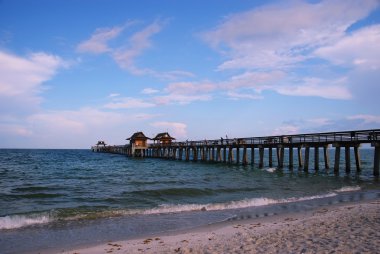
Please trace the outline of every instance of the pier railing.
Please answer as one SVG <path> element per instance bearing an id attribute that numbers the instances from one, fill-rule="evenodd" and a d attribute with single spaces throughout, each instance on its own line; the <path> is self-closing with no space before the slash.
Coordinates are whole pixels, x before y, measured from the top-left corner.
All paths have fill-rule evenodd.
<path id="1" fill-rule="evenodd" d="M 287 145 L 307 144 L 311 145 L 314 143 L 318 144 L 323 143 L 329 144 L 345 142 L 362 143 L 371 143 L 380 141 L 380 129 L 376 129 L 374 130 L 361 130 L 355 131 L 333 132 L 317 133 L 307 134 L 285 135 L 241 138 L 225 139 L 224 138 L 207 140 L 173 142 L 170 144 L 150 144 L 151 147 L 180 146 L 198 146 L 229 145 L 278 145 L 276 144 Z"/>

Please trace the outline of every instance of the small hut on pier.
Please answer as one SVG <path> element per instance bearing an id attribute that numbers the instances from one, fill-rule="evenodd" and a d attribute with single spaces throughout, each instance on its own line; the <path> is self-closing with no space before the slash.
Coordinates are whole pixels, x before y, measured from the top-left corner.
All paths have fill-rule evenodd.
<path id="1" fill-rule="evenodd" d="M 97 152 L 101 152 L 105 150 L 106 149 L 106 145 L 105 141 L 98 141 L 96 145 L 94 146 L 92 146 L 92 151 Z"/>
<path id="2" fill-rule="evenodd" d="M 153 138 L 154 142 L 163 145 L 169 145 L 173 142 L 171 141 L 176 139 L 172 137 L 171 137 L 168 132 L 163 132 L 165 133 L 161 133 L 157 134 L 155 138 Z"/>
<path id="3" fill-rule="evenodd" d="M 147 140 L 151 138 L 146 137 L 143 132 L 136 132 L 129 138 L 127 139 L 128 141 L 129 139 L 131 148 L 132 156 L 143 157 L 144 157 L 145 153 L 148 148 Z"/>
<path id="4" fill-rule="evenodd" d="M 96 145 L 97 146 L 106 146 L 106 145 L 105 141 L 98 141 Z"/>

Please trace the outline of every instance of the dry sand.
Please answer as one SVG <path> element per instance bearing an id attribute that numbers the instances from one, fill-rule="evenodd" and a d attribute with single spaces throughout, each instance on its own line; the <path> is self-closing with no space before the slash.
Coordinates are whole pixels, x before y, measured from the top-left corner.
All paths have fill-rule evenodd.
<path id="1" fill-rule="evenodd" d="M 92 247 L 70 251 L 64 251 L 60 253 L 78 253 L 82 254 L 111 253 L 117 254 L 122 253 L 380 253 L 380 200 L 376 201 L 338 206 L 326 207 L 305 213 L 296 213 L 262 219 L 255 219 L 236 221 L 173 234 L 134 240 L 111 242 Z"/>

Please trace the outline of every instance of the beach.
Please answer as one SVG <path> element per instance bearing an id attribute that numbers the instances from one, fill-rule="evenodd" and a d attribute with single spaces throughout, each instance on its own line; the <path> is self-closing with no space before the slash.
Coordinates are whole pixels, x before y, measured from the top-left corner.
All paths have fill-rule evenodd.
<path id="1" fill-rule="evenodd" d="M 103 244 L 68 251 L 63 249 L 60 253 L 80 254 L 101 253 L 378 253 L 380 246 L 380 199 L 376 200 L 321 207 L 310 211 L 284 214 L 268 217 L 230 221 L 184 231 L 161 235 L 154 235 L 144 238 L 122 241 L 108 241 Z"/>

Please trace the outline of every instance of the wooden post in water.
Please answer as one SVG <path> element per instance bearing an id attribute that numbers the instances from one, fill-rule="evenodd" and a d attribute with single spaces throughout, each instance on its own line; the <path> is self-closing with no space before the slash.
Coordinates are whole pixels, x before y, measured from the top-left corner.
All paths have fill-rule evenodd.
<path id="1" fill-rule="evenodd" d="M 259 161 L 259 168 L 263 168 L 264 162 L 264 147 L 260 146 L 259 149 L 259 158 L 260 156 Z"/>
<path id="2" fill-rule="evenodd" d="M 350 152 L 350 146 L 345 146 L 345 159 L 346 169 L 346 173 L 350 173 L 351 167 Z"/>
<path id="3" fill-rule="evenodd" d="M 373 172 L 374 176 L 378 177 L 379 176 L 380 160 L 380 142 L 376 142 L 371 145 L 375 147 L 374 154 L 374 170 Z"/>
<path id="4" fill-rule="evenodd" d="M 273 159 L 272 156 L 273 158 L 272 151 L 272 147 L 269 147 L 269 167 L 272 167 L 273 165 Z"/>
<path id="5" fill-rule="evenodd" d="M 219 162 L 223 161 L 222 160 L 221 155 L 221 148 L 219 145 L 217 148 L 217 156 L 216 160 Z"/>
<path id="6" fill-rule="evenodd" d="M 324 153 L 324 157 L 325 167 L 327 169 L 329 169 L 329 158 L 328 149 L 328 145 L 325 145 L 323 148 Z"/>
<path id="7" fill-rule="evenodd" d="M 240 162 L 240 149 L 239 144 L 236 148 L 236 164 L 239 164 Z"/>
<path id="8" fill-rule="evenodd" d="M 189 161 L 190 157 L 190 148 L 188 147 L 186 147 L 185 152 L 185 160 L 188 161 Z"/>
<path id="9" fill-rule="evenodd" d="M 247 151 L 247 147 L 245 145 L 243 148 L 243 156 L 242 161 L 243 165 L 247 165 L 248 163 Z"/>
<path id="10" fill-rule="evenodd" d="M 310 147 L 308 144 L 305 148 L 305 160 L 304 171 L 308 171 L 309 165 L 309 159 Z"/>
<path id="11" fill-rule="evenodd" d="M 340 159 L 340 146 L 339 144 L 335 144 L 335 158 L 334 171 L 335 173 L 339 173 Z"/>
<path id="12" fill-rule="evenodd" d="M 314 148 L 314 168 L 315 170 L 319 170 L 319 148 L 320 147 L 316 146 Z"/>
<path id="13" fill-rule="evenodd" d="M 355 159 L 357 172 L 360 172 L 361 170 L 361 166 L 360 155 L 359 150 L 360 144 L 358 144 L 354 146 L 354 149 Z"/>
<path id="14" fill-rule="evenodd" d="M 279 168 L 283 168 L 284 161 L 284 157 L 285 151 L 284 153 L 284 148 L 285 147 L 281 146 L 280 151 L 280 155 Z"/>
<path id="15" fill-rule="evenodd" d="M 291 145 L 289 148 L 289 168 L 292 169 L 293 169 L 293 148 Z"/>
<path id="16" fill-rule="evenodd" d="M 302 146 L 298 146 L 297 149 L 298 156 L 299 168 L 302 168 L 303 167 L 302 154 Z"/>
<path id="17" fill-rule="evenodd" d="M 278 145 L 276 148 L 277 161 L 278 167 L 280 167 L 280 163 L 281 157 L 280 152 L 281 154 L 280 148 Z"/>
<path id="18" fill-rule="evenodd" d="M 233 161 L 233 147 L 231 146 L 229 146 L 228 161 L 228 162 L 230 165 Z"/>
<path id="19" fill-rule="evenodd" d="M 252 144 L 251 149 L 251 165 L 254 165 L 255 152 L 254 151 L 254 147 Z"/>
<path id="20" fill-rule="evenodd" d="M 226 163 L 227 161 L 227 148 L 228 147 L 224 146 L 223 151 L 223 162 Z"/>

